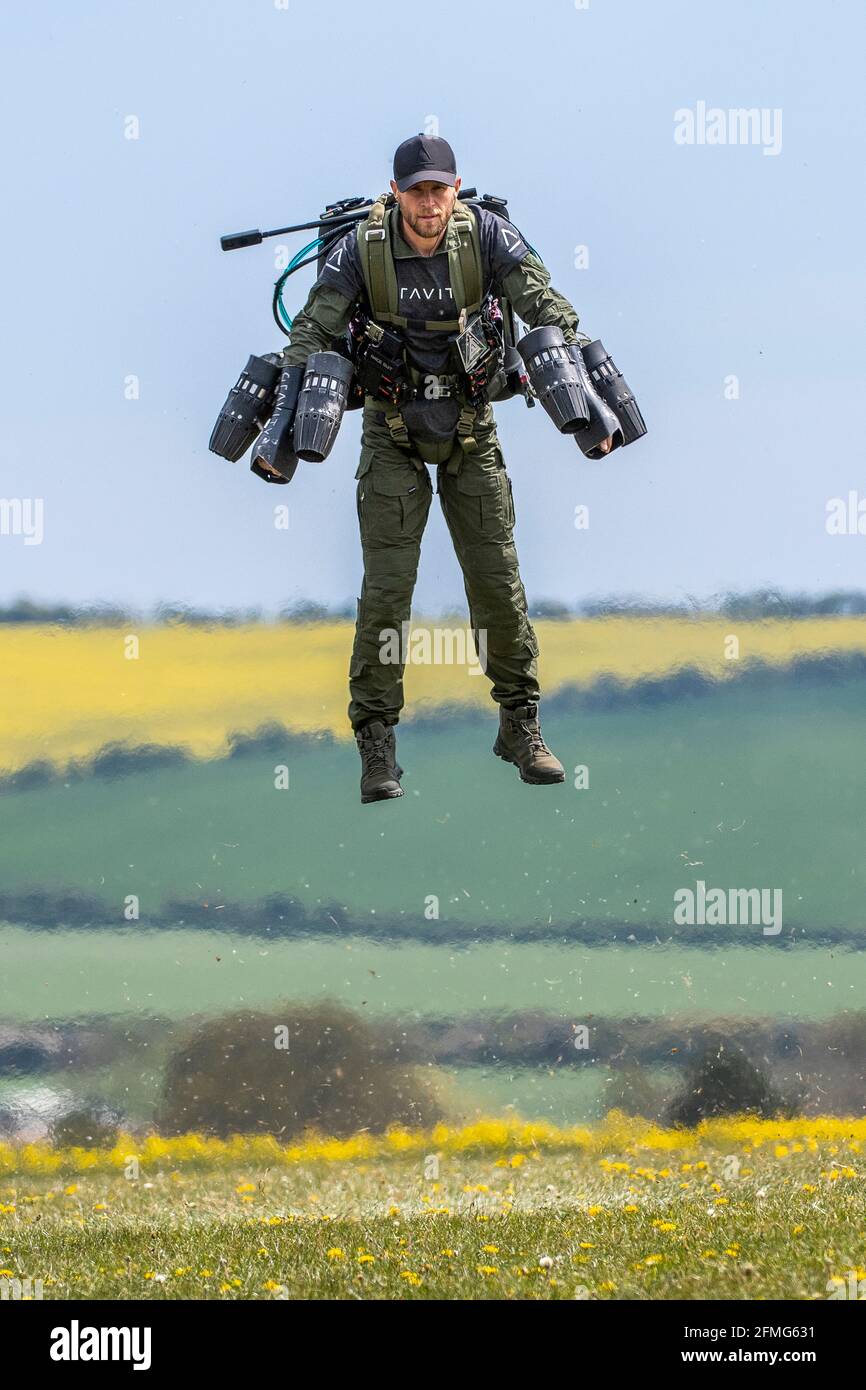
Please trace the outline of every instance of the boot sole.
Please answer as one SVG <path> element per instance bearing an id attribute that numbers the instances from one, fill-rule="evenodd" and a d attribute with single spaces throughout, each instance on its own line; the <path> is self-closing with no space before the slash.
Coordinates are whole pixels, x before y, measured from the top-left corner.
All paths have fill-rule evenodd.
<path id="1" fill-rule="evenodd" d="M 370 804 L 377 801 L 392 799 L 396 799 L 404 795 L 403 789 L 395 792 L 381 792 L 371 795 L 362 795 L 361 800 L 362 804 Z"/>
<path id="2" fill-rule="evenodd" d="M 536 778 L 525 776 L 519 765 L 514 759 L 499 751 L 494 746 L 493 750 L 497 757 L 513 766 L 517 767 L 521 780 L 525 783 L 531 785 L 552 785 L 564 783 L 565 777 L 564 771 L 561 775 L 554 775 L 550 777 Z"/>
<path id="3" fill-rule="evenodd" d="M 361 804 L 371 804 L 377 801 L 383 800 L 396 799 L 405 795 L 401 787 L 400 789 L 394 792 L 385 792 L 381 791 L 370 795 L 361 795 Z M 398 780 L 405 775 L 405 770 L 397 763 L 394 769 L 395 775 Z"/>

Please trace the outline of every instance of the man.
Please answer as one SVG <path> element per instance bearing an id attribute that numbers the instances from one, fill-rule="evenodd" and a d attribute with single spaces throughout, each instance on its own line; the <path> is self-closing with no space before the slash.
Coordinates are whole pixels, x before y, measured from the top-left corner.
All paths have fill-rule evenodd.
<path id="1" fill-rule="evenodd" d="M 486 670 L 501 717 L 494 753 L 517 766 L 523 781 L 532 784 L 562 783 L 565 769 L 543 741 L 538 718 L 537 639 L 529 618 L 513 537 L 514 505 L 491 405 L 469 408 L 463 379 L 454 372 L 453 335 L 437 329 L 458 316 L 446 245 L 461 183 L 452 149 L 444 139 L 417 135 L 402 143 L 395 153 L 391 189 L 397 205 L 385 228 L 386 252 L 392 257 L 399 322 L 416 396 L 396 409 L 366 395 L 356 500 L 365 567 L 349 675 L 351 697 L 348 712 L 362 759 L 361 798 L 364 803 L 402 796 L 394 730 L 403 706 L 403 664 L 382 659 L 383 630 L 401 635 L 409 618 L 422 538 L 433 494 L 427 464 L 437 468 L 437 492 L 463 574 L 473 631 L 486 647 Z M 484 292 L 502 293 L 529 328 L 552 324 L 562 329 L 567 344 L 575 341 L 578 316 L 572 306 L 551 287 L 549 273 L 512 224 L 488 209 L 475 207 Z M 346 328 L 357 305 L 369 299 L 355 227 L 334 246 L 302 312 L 293 321 L 290 346 L 282 352 L 285 366 L 303 365 L 310 354 L 327 349 Z"/>

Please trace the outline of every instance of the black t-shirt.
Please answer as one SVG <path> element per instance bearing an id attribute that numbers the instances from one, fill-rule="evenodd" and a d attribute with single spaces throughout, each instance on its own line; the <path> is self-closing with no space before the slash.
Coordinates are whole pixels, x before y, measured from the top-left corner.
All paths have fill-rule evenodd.
<path id="1" fill-rule="evenodd" d="M 399 330 L 406 343 L 408 359 L 420 372 L 441 375 L 449 370 L 449 348 L 453 333 L 425 330 L 424 322 L 457 319 L 458 313 L 450 283 L 449 261 L 444 238 L 439 250 L 430 257 L 419 256 L 401 236 L 402 220 L 399 212 L 390 219 L 398 295 L 398 312 L 408 318 L 408 326 Z M 513 224 L 484 208 L 472 207 L 478 221 L 483 275 L 483 292 L 490 290 L 495 294 L 510 271 L 530 250 Z M 316 283 L 334 289 L 351 300 L 367 298 L 354 226 L 333 248 Z M 460 406 L 454 398 L 431 399 L 422 398 L 400 407 L 408 429 L 422 437 L 442 438 L 454 433 Z"/>

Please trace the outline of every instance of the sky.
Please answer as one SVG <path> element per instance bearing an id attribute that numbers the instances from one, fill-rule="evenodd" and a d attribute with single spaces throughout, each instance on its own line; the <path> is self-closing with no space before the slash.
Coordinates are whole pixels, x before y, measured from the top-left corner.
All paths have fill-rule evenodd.
<path id="1" fill-rule="evenodd" d="M 862 411 L 864 370 L 864 10 L 856 2 L 548 0 L 530 7 L 510 1 L 301 5 L 300 0 L 114 1 L 77 7 L 53 1 L 7 10 L 0 22 L 6 211 L 2 220 L 5 408 L 0 425 L 0 501 L 41 506 L 41 534 L 25 535 L 8 505 L 0 540 L 0 605 L 22 594 L 47 602 L 278 609 L 301 598 L 341 606 L 360 593 L 361 559 L 354 494 L 361 419 L 350 414 L 326 463 L 301 464 L 290 486 L 278 489 L 207 451 L 214 418 L 248 356 L 284 345 L 270 312 L 277 253 L 303 245 L 297 236 L 223 254 L 220 234 L 310 220 L 337 199 L 386 189 L 395 146 L 418 130 L 436 130 L 453 145 L 464 184 L 508 197 L 511 214 L 579 313 L 581 330 L 603 339 L 637 395 L 650 433 L 605 461 L 589 462 L 543 413 L 514 399 L 495 412 L 518 509 L 516 539 L 528 598 L 574 604 L 613 594 L 684 602 L 765 586 L 812 592 L 866 586 L 866 533 L 827 534 L 828 503 L 866 500 Z M 464 607 L 462 577 L 436 500 L 423 548 L 414 611 L 429 614 Z M 702 112 L 721 110 L 714 132 L 736 137 L 728 111 L 757 107 L 766 124 L 755 140 L 700 141 Z M 303 304 L 313 277 L 309 269 L 288 281 L 288 313 Z M 589 526 L 575 528 L 575 507 L 588 507 Z M 288 506 L 288 527 L 275 525 L 274 506 Z"/>

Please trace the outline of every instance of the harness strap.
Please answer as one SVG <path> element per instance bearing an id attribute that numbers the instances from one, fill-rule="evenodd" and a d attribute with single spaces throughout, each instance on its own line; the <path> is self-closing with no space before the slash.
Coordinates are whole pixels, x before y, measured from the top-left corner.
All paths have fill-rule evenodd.
<path id="1" fill-rule="evenodd" d="M 356 240 L 362 270 L 373 319 L 405 329 L 411 320 L 399 312 L 399 294 L 391 240 L 391 221 L 396 209 L 396 204 L 387 205 L 390 194 L 381 194 L 374 203 L 368 216 L 357 225 Z M 483 272 L 477 221 L 471 207 L 458 201 L 447 224 L 445 244 L 449 260 L 449 276 L 455 305 L 467 315 L 476 312 L 481 305 L 483 290 Z M 423 321 L 424 331 L 453 333 L 461 331 L 464 320 L 462 315 L 456 319 Z"/>
<path id="2" fill-rule="evenodd" d="M 480 308 L 483 290 L 483 274 L 477 221 L 471 207 L 457 201 L 445 235 L 449 258 L 449 272 L 455 301 L 466 318 Z"/>
<path id="3" fill-rule="evenodd" d="M 357 229 L 357 243 L 369 300 L 376 319 L 392 322 L 391 316 L 397 309 L 396 277 L 390 245 L 389 226 L 390 219 L 386 210 L 387 193 L 383 193 L 376 199 L 367 218 L 360 222 Z"/>
<path id="4" fill-rule="evenodd" d="M 356 242 L 372 317 L 375 322 L 406 328 L 411 320 L 399 312 L 399 293 L 391 237 L 392 218 L 397 207 L 391 194 L 383 193 L 376 199 L 367 218 L 357 224 Z M 472 208 L 457 201 L 447 224 L 445 246 L 449 261 L 449 275 L 453 297 L 460 316 L 455 319 L 424 321 L 424 331 L 452 333 L 463 331 L 467 316 L 476 312 L 481 306 L 484 283 L 478 223 Z M 459 415 L 457 433 L 464 452 L 470 452 L 478 446 L 472 432 L 477 414 L 475 407 L 464 404 Z M 389 407 L 383 414 L 392 439 L 399 448 L 410 448 L 410 439 L 404 419 L 398 407 Z M 409 375 L 415 384 L 425 375 L 407 363 Z"/>
<path id="5" fill-rule="evenodd" d="M 477 442 L 472 432 L 477 416 L 476 407 L 466 404 L 461 409 L 457 427 L 457 433 L 464 452 L 468 453 L 474 451 L 477 446 Z"/>
<path id="6" fill-rule="evenodd" d="M 408 449 L 410 445 L 408 430 L 401 412 L 397 407 L 391 407 L 385 410 L 384 415 L 393 443 L 399 447 Z"/>

